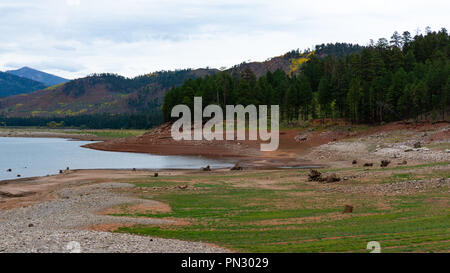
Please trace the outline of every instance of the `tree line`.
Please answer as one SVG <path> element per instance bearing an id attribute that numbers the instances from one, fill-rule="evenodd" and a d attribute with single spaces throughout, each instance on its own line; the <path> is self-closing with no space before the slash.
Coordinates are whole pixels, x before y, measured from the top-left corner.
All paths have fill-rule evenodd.
<path id="1" fill-rule="evenodd" d="M 154 111 L 143 114 L 106 114 L 108 113 L 100 114 L 81 115 L 60 117 L 10 117 L 0 116 L 0 127 L 5 126 L 22 126 L 45 127 L 49 127 L 53 128 L 60 127 L 71 127 L 91 129 L 149 129 L 162 123 L 160 111 Z"/>
<path id="2" fill-rule="evenodd" d="M 447 30 L 432 31 L 428 27 L 425 34 L 417 34 L 413 37 L 407 30 L 401 34 L 395 32 L 390 39 L 382 38 L 375 42 L 371 41 L 368 46 L 362 47 L 355 45 L 336 44 L 336 49 L 330 44 L 318 46 L 316 53 L 302 67 L 298 73 L 288 74 L 279 69 L 257 78 L 249 68 L 239 74 L 232 72 L 221 72 L 201 78 L 187 80 L 182 85 L 167 92 L 162 108 L 164 121 L 171 120 L 170 114 L 172 107 L 178 104 L 184 104 L 193 108 L 193 96 L 202 96 L 204 105 L 217 104 L 223 107 L 228 104 L 280 105 L 280 118 L 285 121 L 307 120 L 313 118 L 345 118 L 354 122 L 365 123 L 375 123 L 420 117 L 430 113 L 437 119 L 445 117 L 450 105 L 450 80 L 449 76 L 450 66 L 450 42 Z M 299 52 L 288 53 L 294 56 Z"/>

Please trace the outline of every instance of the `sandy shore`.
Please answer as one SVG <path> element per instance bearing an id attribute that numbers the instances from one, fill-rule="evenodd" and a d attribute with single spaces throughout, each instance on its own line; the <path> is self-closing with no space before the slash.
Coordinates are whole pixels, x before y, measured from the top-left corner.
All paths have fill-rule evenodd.
<path id="1" fill-rule="evenodd" d="M 49 129 L 10 129 L 0 128 L 0 137 L 19 137 L 42 138 L 63 138 L 76 140 L 93 141 L 101 141 L 108 140 L 108 138 L 95 136 L 90 134 L 74 133 L 69 133 L 70 129 L 60 129 L 56 131 Z M 69 132 L 63 132 L 67 130 Z"/>

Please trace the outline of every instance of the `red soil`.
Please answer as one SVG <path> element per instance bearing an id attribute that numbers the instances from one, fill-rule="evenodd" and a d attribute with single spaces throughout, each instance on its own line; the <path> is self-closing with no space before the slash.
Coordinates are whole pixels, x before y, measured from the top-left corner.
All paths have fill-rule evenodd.
<path id="1" fill-rule="evenodd" d="M 359 137 L 379 133 L 405 129 L 408 130 L 425 131 L 438 128 L 450 124 L 448 122 L 438 123 L 413 123 L 397 122 L 379 126 L 374 126 L 364 130 L 349 131 L 345 129 L 349 124 L 343 121 L 333 121 L 334 128 L 332 125 L 328 130 L 309 131 L 305 129 L 286 129 L 280 131 L 280 144 L 278 150 L 271 152 L 260 152 L 260 141 L 205 141 L 176 141 L 172 139 L 170 132 L 171 124 L 164 124 L 147 132 L 142 136 L 119 139 L 86 145 L 89 148 L 101 150 L 158 154 L 161 155 L 173 155 L 200 156 L 216 158 L 233 159 L 237 159 L 243 166 L 264 167 L 295 166 L 305 164 L 313 164 L 302 159 L 302 156 L 309 152 L 311 148 L 334 141 L 338 141 L 346 138 Z M 331 124 L 331 120 L 314 120 L 311 124 Z M 450 133 L 446 131 L 432 136 L 436 138 L 439 137 L 448 138 Z M 308 140 L 298 141 L 294 138 L 298 135 L 304 135 Z M 315 162 L 320 164 L 326 162 Z"/>

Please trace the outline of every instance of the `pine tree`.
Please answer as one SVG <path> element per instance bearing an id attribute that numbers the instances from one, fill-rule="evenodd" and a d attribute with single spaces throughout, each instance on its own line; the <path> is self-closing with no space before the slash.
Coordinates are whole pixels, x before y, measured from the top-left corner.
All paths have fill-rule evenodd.
<path id="1" fill-rule="evenodd" d="M 414 86 L 413 99 L 414 111 L 414 115 L 417 119 L 421 113 L 425 113 L 429 108 L 427 104 L 427 94 L 428 92 L 427 87 L 424 81 L 420 81 Z"/>
<path id="2" fill-rule="evenodd" d="M 391 46 L 399 48 L 402 46 L 402 38 L 396 30 L 391 37 L 391 38 L 390 42 Z"/>
<path id="3" fill-rule="evenodd" d="M 329 83 L 326 77 L 322 77 L 319 84 L 318 91 L 318 102 L 320 106 L 321 114 L 324 117 L 328 117 L 330 113 L 330 104 L 332 100 L 332 97 L 330 93 Z"/>
<path id="4" fill-rule="evenodd" d="M 347 96 L 347 102 L 349 113 L 349 118 L 350 118 L 352 122 L 357 122 L 359 117 L 359 106 L 361 98 L 361 91 L 360 80 L 356 78 L 353 78 L 350 83 L 350 87 Z"/>
<path id="5" fill-rule="evenodd" d="M 298 79 L 299 83 L 299 93 L 301 101 L 301 108 L 304 120 L 307 120 L 309 115 L 311 111 L 311 103 L 313 98 L 313 94 L 311 86 L 309 79 L 305 75 L 301 75 Z"/>
<path id="6" fill-rule="evenodd" d="M 413 52 L 412 51 L 408 51 L 408 52 L 405 56 L 404 60 L 404 64 L 403 66 L 406 72 L 409 72 L 414 70 L 414 67 L 416 63 L 416 60 Z"/>

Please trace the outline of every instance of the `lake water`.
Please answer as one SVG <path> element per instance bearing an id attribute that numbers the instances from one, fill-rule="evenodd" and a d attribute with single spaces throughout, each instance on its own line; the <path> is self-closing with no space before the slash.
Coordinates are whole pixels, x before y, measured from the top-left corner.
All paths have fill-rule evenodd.
<path id="1" fill-rule="evenodd" d="M 24 177 L 44 176 L 48 174 L 57 174 L 61 169 L 65 170 L 67 166 L 71 169 L 130 169 L 134 168 L 141 169 L 197 169 L 209 165 L 213 168 L 221 168 L 233 166 L 232 162 L 215 160 L 198 157 L 170 156 L 164 156 L 145 154 L 99 151 L 80 147 L 80 146 L 91 143 L 90 141 L 74 141 L 65 139 L 53 138 L 18 138 L 0 137 L 0 180 L 12 179 L 16 179 L 18 174 Z M 8 169 L 12 169 L 12 172 L 7 172 Z"/>

